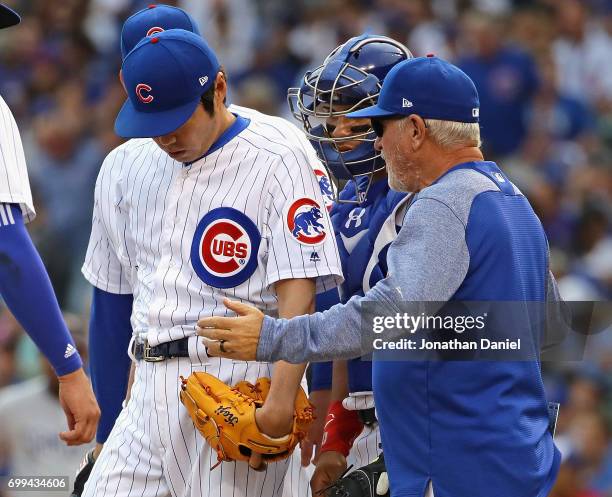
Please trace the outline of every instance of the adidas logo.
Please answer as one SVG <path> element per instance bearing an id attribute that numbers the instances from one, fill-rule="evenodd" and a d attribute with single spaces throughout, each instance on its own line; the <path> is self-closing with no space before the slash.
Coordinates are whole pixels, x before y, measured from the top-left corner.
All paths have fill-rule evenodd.
<path id="1" fill-rule="evenodd" d="M 75 354 L 77 351 L 77 350 L 73 345 L 69 344 L 68 344 L 65 351 L 64 356 L 64 358 L 68 358 Z"/>
<path id="2" fill-rule="evenodd" d="M 199 80 L 200 85 L 203 86 L 207 83 L 208 79 L 209 79 L 208 76 L 202 76 L 204 77 L 200 77 Z"/>
<path id="3" fill-rule="evenodd" d="M 402 108 L 408 108 L 413 107 L 413 103 L 407 99 L 406 98 L 402 98 Z"/>
<path id="4" fill-rule="evenodd" d="M 498 172 L 494 173 L 494 177 L 499 181 L 497 182 L 504 183 L 506 181 L 501 173 L 496 173 Z"/>
<path id="5" fill-rule="evenodd" d="M 319 254 L 315 251 L 311 253 L 310 260 L 312 262 L 318 262 L 321 260 Z"/>

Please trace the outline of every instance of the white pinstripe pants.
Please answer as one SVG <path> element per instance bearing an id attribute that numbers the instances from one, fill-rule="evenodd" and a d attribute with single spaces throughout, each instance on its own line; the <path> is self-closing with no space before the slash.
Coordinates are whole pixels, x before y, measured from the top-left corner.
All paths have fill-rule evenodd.
<path id="1" fill-rule="evenodd" d="M 289 460 L 268 465 L 267 471 L 261 472 L 252 471 L 246 462 L 223 463 L 213 471 L 209 470 L 216 462 L 216 455 L 195 428 L 187 412 L 179 399 L 179 375 L 188 376 L 194 370 L 204 370 L 203 366 L 193 365 L 189 358 L 168 360 L 157 363 L 138 362 L 130 401 L 122 411 L 93 469 L 84 491 L 83 497 L 281 497 Z M 233 383 L 245 377 L 254 382 L 258 376 L 269 374 L 265 367 L 255 363 L 243 363 L 230 367 L 232 378 L 222 378 Z"/>
<path id="2" fill-rule="evenodd" d="M 289 459 L 289 467 L 285 479 L 282 497 L 311 497 L 310 480 L 315 468 L 312 464 L 305 468 L 301 466 L 301 453 L 299 445 Z"/>

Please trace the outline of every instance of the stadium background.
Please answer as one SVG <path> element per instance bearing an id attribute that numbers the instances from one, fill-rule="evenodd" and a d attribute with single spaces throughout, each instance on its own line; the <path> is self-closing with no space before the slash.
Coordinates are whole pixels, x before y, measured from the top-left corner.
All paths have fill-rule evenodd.
<path id="1" fill-rule="evenodd" d="M 486 157 L 497 161 L 528 196 L 546 228 L 551 248 L 551 264 L 566 300 L 609 300 L 612 292 L 612 238 L 610 233 L 612 180 L 612 0 L 575 1 L 439 0 L 185 0 L 170 2 L 192 13 L 229 73 L 231 101 L 287 118 L 286 90 L 340 42 L 364 31 L 390 35 L 405 43 L 417 56 L 432 52 L 459 65 L 475 80 L 481 96 L 481 123 Z M 104 156 L 122 141 L 113 133 L 114 118 L 125 97 L 116 75 L 120 66 L 119 36 L 122 20 L 147 2 L 128 0 L 14 0 L 5 2 L 23 14 L 23 24 L 0 34 L 0 92 L 13 111 L 21 130 L 38 217 L 29 228 L 49 271 L 62 307 L 67 312 L 72 330 L 85 343 L 90 288 L 79 273 L 89 234 L 95 177 Z M 612 343 L 609 331 L 593 341 L 583 362 L 544 365 L 549 397 L 562 403 L 557 439 L 565 458 L 553 497 L 611 497 L 612 491 Z M 7 475 L 72 474 L 84 450 L 63 448 L 53 435 L 63 427 L 62 419 L 40 408 L 46 387 L 36 350 L 0 303 L 0 472 Z M 60 408 L 49 394 L 45 406 L 56 411 Z"/>

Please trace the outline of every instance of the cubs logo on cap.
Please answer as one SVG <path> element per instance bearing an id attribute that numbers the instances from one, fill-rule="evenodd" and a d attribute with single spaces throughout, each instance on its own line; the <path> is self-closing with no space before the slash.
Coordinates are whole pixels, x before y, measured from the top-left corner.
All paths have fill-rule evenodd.
<path id="1" fill-rule="evenodd" d="M 161 32 L 166 31 L 161 27 L 157 26 L 153 26 L 155 27 L 152 27 L 147 31 L 146 36 L 152 36 Z"/>
<path id="2" fill-rule="evenodd" d="M 151 37 L 145 37 L 136 45 L 123 61 L 122 68 L 123 81 L 128 92 L 128 99 L 122 107 L 115 122 L 115 130 L 118 135 L 126 138 L 163 136 L 176 130 L 189 120 L 201 102 L 201 97 L 215 82 L 220 66 L 215 53 L 201 36 L 181 29 L 170 29 Z"/>
<path id="3" fill-rule="evenodd" d="M 250 218 L 243 213 L 233 208 L 221 207 L 210 211 L 199 222 L 194 235 L 191 250 L 191 263 L 196 273 L 205 284 L 217 288 L 231 288 L 240 285 L 251 277 L 257 266 L 257 258 L 261 237 L 257 227 Z"/>
<path id="4" fill-rule="evenodd" d="M 151 86 L 143 83 L 139 83 L 136 87 L 135 91 L 138 98 L 141 102 L 146 103 L 150 103 L 154 100 L 154 96 L 150 94 L 152 90 Z"/>
<path id="5" fill-rule="evenodd" d="M 326 209 L 330 211 L 333 205 L 334 201 L 334 191 L 328 176 L 325 172 L 318 168 L 313 170 L 317 178 L 323 197 Z"/>
<path id="6" fill-rule="evenodd" d="M 171 29 L 183 29 L 199 35 L 200 33 L 197 25 L 194 19 L 185 11 L 179 8 L 167 5 L 158 5 L 152 4 L 129 17 L 124 23 L 121 34 L 121 47 L 122 59 L 125 59 L 128 54 L 138 43 L 145 36 L 149 37 Z"/>
<path id="7" fill-rule="evenodd" d="M 319 245 L 324 241 L 327 235 L 326 226 L 322 223 L 324 215 L 319 204 L 314 200 L 306 197 L 295 200 L 286 211 L 285 219 L 287 229 L 293 238 L 301 244 L 309 246 Z"/>

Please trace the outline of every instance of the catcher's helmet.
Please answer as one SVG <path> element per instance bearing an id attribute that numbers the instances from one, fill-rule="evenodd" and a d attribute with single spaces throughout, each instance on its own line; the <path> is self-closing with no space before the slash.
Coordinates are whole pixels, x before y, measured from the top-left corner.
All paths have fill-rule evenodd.
<path id="1" fill-rule="evenodd" d="M 354 180 L 360 176 L 369 175 L 385 167 L 380 154 L 374 150 L 375 135 L 372 130 L 340 138 L 333 138 L 326 127 L 325 119 L 345 115 L 360 108 L 370 106 L 376 103 L 383 81 L 390 69 L 400 62 L 413 57 L 411 52 L 402 44 L 388 37 L 364 34 L 350 39 L 345 43 L 335 49 L 327 56 L 322 65 L 306 73 L 299 88 L 289 88 L 288 93 L 288 102 L 294 117 L 300 121 L 309 139 L 313 143 L 330 174 L 337 180 Z M 371 182 L 371 178 L 368 182 L 359 181 L 358 201 L 364 199 Z M 341 143 L 359 141 L 359 145 L 350 150 L 341 151 Z"/>

